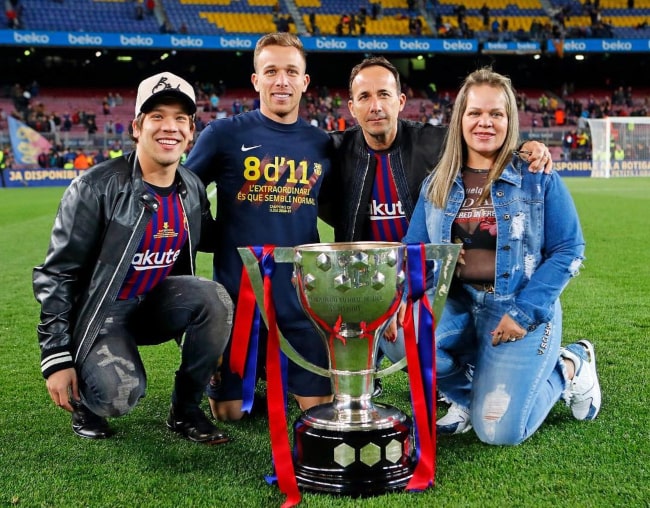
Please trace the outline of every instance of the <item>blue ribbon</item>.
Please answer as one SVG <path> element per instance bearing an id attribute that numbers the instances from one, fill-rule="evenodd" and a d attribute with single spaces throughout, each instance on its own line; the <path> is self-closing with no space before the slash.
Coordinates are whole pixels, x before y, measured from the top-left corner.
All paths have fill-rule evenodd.
<path id="1" fill-rule="evenodd" d="M 281 349 L 280 351 L 280 360 L 282 375 L 283 392 L 285 411 L 288 403 L 287 399 L 288 391 L 288 386 L 287 382 L 288 378 L 288 358 Z M 273 255 L 265 254 L 262 258 L 262 266 L 265 277 L 272 278 L 275 272 L 275 268 L 276 264 Z"/>
<path id="2" fill-rule="evenodd" d="M 418 305 L 419 317 L 417 325 L 417 345 L 420 364 L 420 374 L 424 388 L 427 411 L 430 422 L 435 422 L 434 406 L 435 400 L 434 352 L 433 329 L 433 315 L 425 293 L 427 282 L 427 261 L 422 244 L 407 244 L 407 255 L 408 297 L 414 305 Z M 417 433 L 417 426 L 415 426 L 416 454 L 419 458 L 420 451 L 419 440 Z"/>
<path id="3" fill-rule="evenodd" d="M 258 305 L 256 303 L 255 307 L 253 320 L 251 327 L 246 363 L 244 371 L 244 376 L 242 380 L 242 411 L 250 413 L 253 407 L 255 390 L 257 379 L 257 367 L 259 344 L 261 317 Z M 250 247 L 258 260 L 262 257 L 263 251 L 261 246 Z"/>
<path id="4" fill-rule="evenodd" d="M 288 357 L 280 349 L 280 361 L 283 392 L 283 400 L 285 408 L 285 414 L 287 410 L 287 399 L 288 393 L 287 388 L 288 366 Z M 273 256 L 269 254 L 265 254 L 261 261 L 264 277 L 272 277 L 275 271 L 275 261 Z M 273 486 L 278 485 L 278 479 L 276 470 L 275 462 L 272 457 L 272 473 L 264 476 L 266 483 Z"/>

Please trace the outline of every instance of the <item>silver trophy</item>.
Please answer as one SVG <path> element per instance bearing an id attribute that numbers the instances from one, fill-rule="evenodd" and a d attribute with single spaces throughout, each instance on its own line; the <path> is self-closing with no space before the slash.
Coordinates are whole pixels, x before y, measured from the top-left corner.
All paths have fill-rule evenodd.
<path id="1" fill-rule="evenodd" d="M 333 403 L 320 405 L 304 412 L 294 424 L 294 465 L 299 487 L 312 491 L 354 495 L 373 495 L 404 488 L 413 473 L 415 461 L 411 418 L 395 407 L 374 402 L 371 397 L 375 378 L 382 377 L 405 367 L 406 358 L 380 371 L 375 368 L 379 342 L 403 295 L 406 264 L 404 244 L 391 242 L 355 242 L 299 245 L 293 248 L 274 248 L 275 262 L 292 262 L 294 266 L 294 283 L 301 306 L 320 334 L 329 357 L 329 368 L 325 369 L 307 362 L 284 337 L 280 338 L 282 351 L 293 361 L 307 370 L 331 378 L 334 396 Z M 426 258 L 434 261 L 435 281 L 433 311 L 437 321 L 444 305 L 460 245 L 426 245 Z M 263 316 L 263 286 L 257 259 L 250 249 L 240 248 L 240 252 Z"/>

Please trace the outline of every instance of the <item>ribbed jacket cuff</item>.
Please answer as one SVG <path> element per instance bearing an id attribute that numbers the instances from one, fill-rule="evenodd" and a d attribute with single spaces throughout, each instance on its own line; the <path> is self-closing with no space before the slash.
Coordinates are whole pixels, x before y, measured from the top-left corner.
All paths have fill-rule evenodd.
<path id="1" fill-rule="evenodd" d="M 47 379 L 52 374 L 60 370 L 74 367 L 74 363 L 70 352 L 66 350 L 59 351 L 48 351 L 46 356 L 42 355 L 41 366 L 42 376 Z"/>

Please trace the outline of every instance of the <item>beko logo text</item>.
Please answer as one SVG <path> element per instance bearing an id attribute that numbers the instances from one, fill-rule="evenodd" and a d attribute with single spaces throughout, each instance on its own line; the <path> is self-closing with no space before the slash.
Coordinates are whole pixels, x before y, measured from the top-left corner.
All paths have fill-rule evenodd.
<path id="1" fill-rule="evenodd" d="M 252 48 L 252 42 L 251 40 L 236 38 L 231 39 L 220 37 L 220 43 L 221 47 L 232 48 Z"/>
<path id="2" fill-rule="evenodd" d="M 139 35 L 128 37 L 124 35 L 120 35 L 120 44 L 124 46 L 153 46 L 154 42 L 153 38 L 149 37 L 144 37 Z"/>
<path id="3" fill-rule="evenodd" d="M 443 41 L 443 50 L 469 51 L 473 50 L 473 46 L 471 42 L 458 41 L 454 42 Z"/>
<path id="4" fill-rule="evenodd" d="M 400 40 L 400 50 L 430 50 L 430 44 L 426 42 L 418 41 L 410 41 Z"/>
<path id="5" fill-rule="evenodd" d="M 358 48 L 365 50 L 384 50 L 388 49 L 388 42 L 374 40 L 366 41 L 358 40 Z"/>
<path id="6" fill-rule="evenodd" d="M 606 41 L 602 41 L 602 49 L 606 51 L 628 51 L 632 50 L 632 43 L 616 40 L 617 41 L 610 42 Z"/>
<path id="7" fill-rule="evenodd" d="M 20 43 L 35 43 L 46 44 L 50 42 L 49 36 L 43 34 L 31 33 L 24 33 L 14 32 L 14 41 Z"/>
<path id="8" fill-rule="evenodd" d="M 68 34 L 68 42 L 72 45 L 80 44 L 87 45 L 100 45 L 104 42 L 101 37 L 87 34 L 79 35 L 72 34 Z"/>
<path id="9" fill-rule="evenodd" d="M 344 41 L 338 41 L 329 39 L 325 40 L 318 39 L 316 42 L 316 47 L 322 49 L 347 49 L 347 43 Z"/>
<path id="10" fill-rule="evenodd" d="M 567 51 L 582 51 L 586 50 L 587 46 L 584 42 L 570 41 L 564 43 L 564 50 Z"/>
<path id="11" fill-rule="evenodd" d="M 191 47 L 198 48 L 202 47 L 204 43 L 203 39 L 198 38 L 186 37 L 181 37 L 171 36 L 171 42 L 172 46 L 177 47 Z"/>

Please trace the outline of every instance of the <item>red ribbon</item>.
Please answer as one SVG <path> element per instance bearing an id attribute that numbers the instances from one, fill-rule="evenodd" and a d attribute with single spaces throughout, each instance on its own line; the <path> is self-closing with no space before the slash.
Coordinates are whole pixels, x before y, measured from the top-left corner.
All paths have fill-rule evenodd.
<path id="1" fill-rule="evenodd" d="M 432 398 L 433 404 L 431 417 L 428 411 L 423 380 L 421 374 L 421 368 L 417 345 L 413 315 L 412 303 L 409 299 L 404 321 L 405 348 L 407 357 L 409 380 L 411 390 L 413 411 L 419 446 L 419 458 L 413 475 L 406 487 L 406 490 L 424 490 L 433 485 L 435 473 L 436 437 L 434 420 L 436 408 L 435 399 L 435 390 Z"/>
<path id="2" fill-rule="evenodd" d="M 267 402 L 272 455 L 279 488 L 287 496 L 281 508 L 287 508 L 297 505 L 301 500 L 294 469 L 288 434 L 282 376 L 279 333 L 278 329 L 275 309 L 273 301 L 271 276 L 274 266 L 274 261 L 273 257 L 274 247 L 266 245 L 263 250 L 262 264 L 264 268 L 264 307 L 267 315 L 268 323 L 267 356 Z"/>
<path id="3" fill-rule="evenodd" d="M 436 429 L 435 425 L 436 411 L 435 334 L 435 319 L 428 298 L 424 292 L 426 280 L 426 260 L 424 244 L 407 246 L 409 266 L 409 292 L 404 323 L 405 346 L 408 365 L 408 372 L 412 398 L 413 415 L 417 433 L 418 461 L 412 477 L 406 487 L 406 491 L 422 491 L 433 485 L 435 477 L 436 443 Z M 418 299 L 419 311 L 419 345 L 416 336 L 413 314 L 413 301 Z M 431 355 L 430 362 L 426 361 L 424 368 L 419 354 Z M 423 372 L 427 364 L 430 364 L 431 372 Z M 424 382 L 430 378 L 430 382 Z"/>
<path id="4" fill-rule="evenodd" d="M 243 379 L 250 341 L 256 306 L 257 305 L 252 285 L 245 266 L 242 269 L 238 299 L 236 306 L 231 342 L 230 363 L 230 369 L 237 374 Z M 259 260 L 259 258 L 252 247 L 249 248 Z"/>

